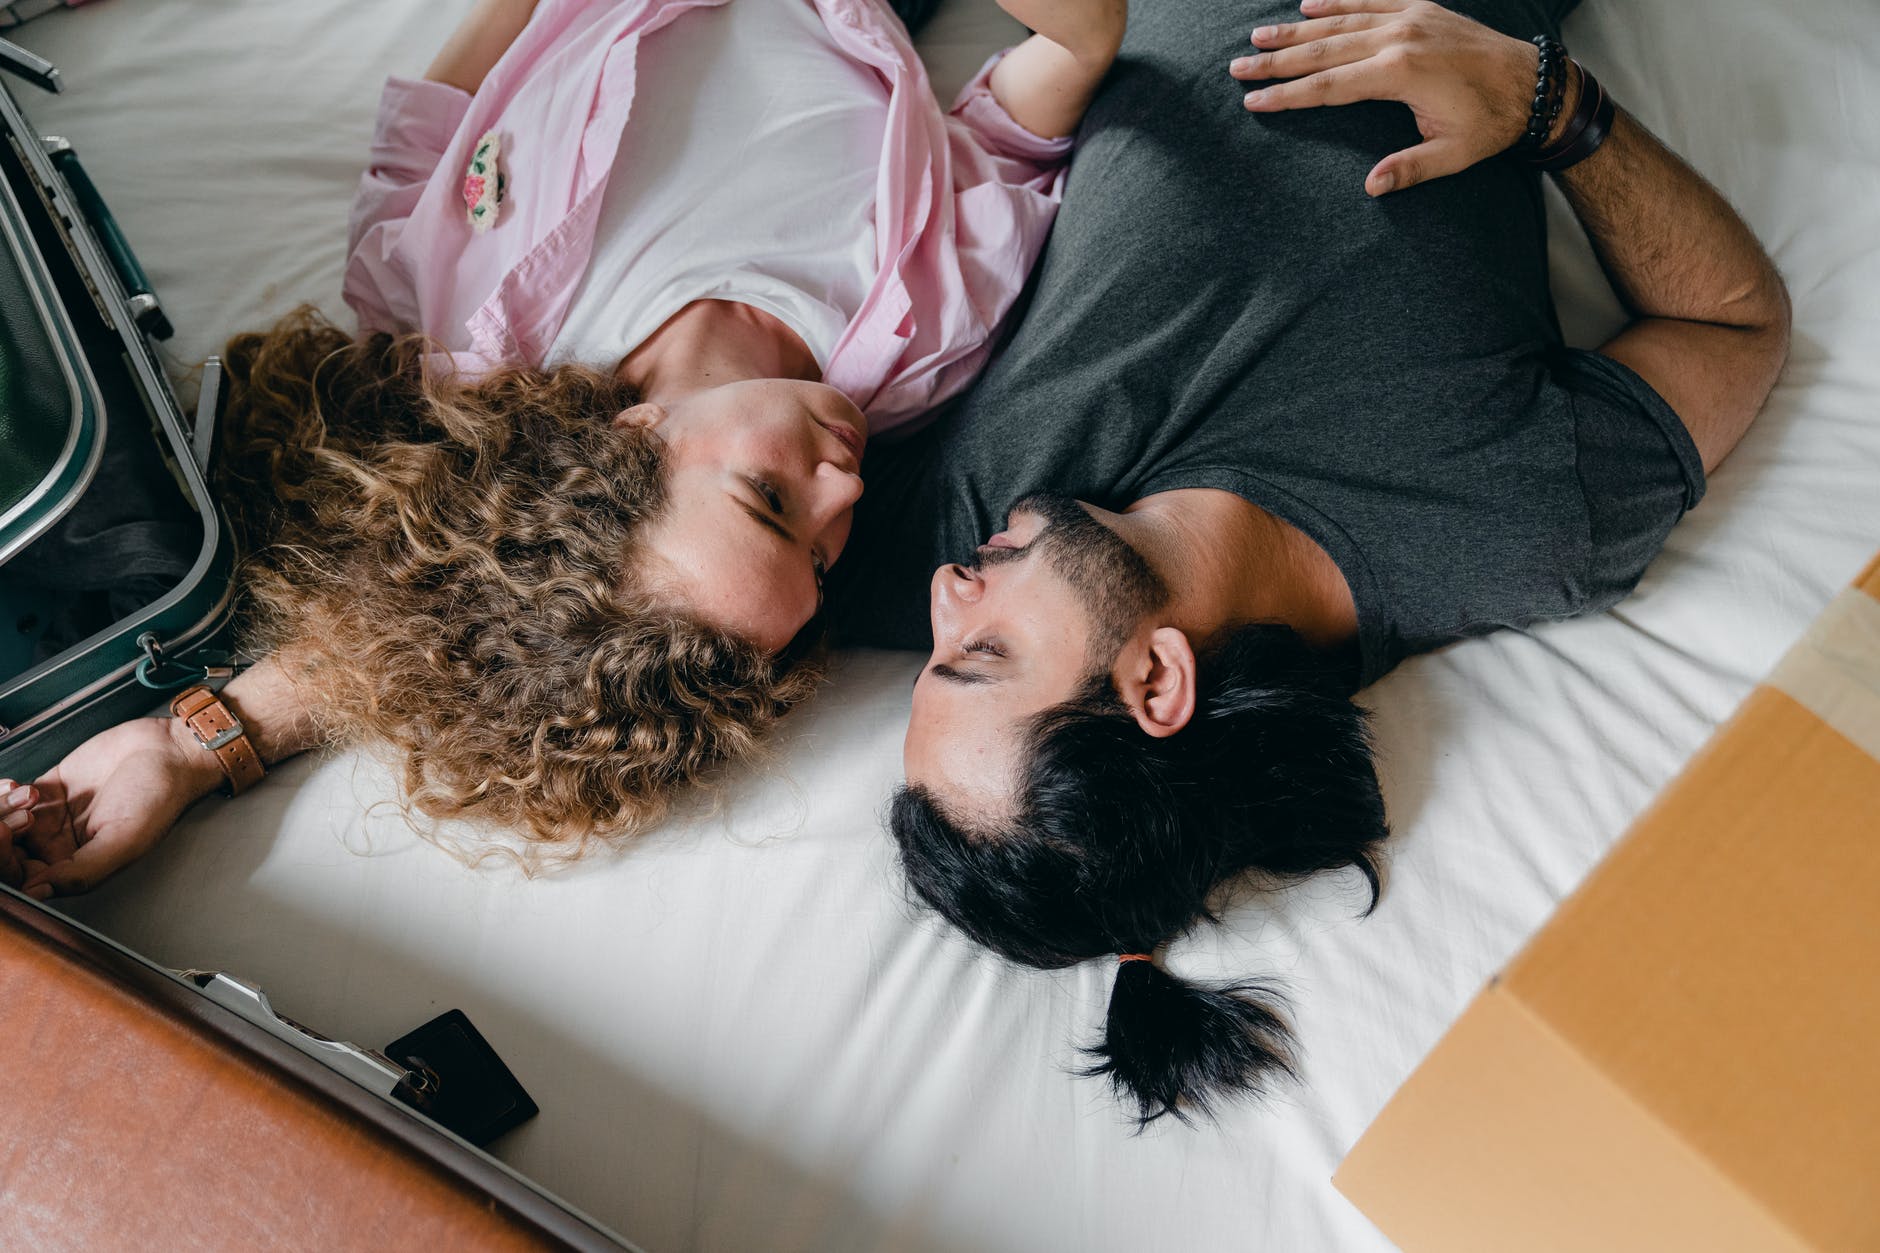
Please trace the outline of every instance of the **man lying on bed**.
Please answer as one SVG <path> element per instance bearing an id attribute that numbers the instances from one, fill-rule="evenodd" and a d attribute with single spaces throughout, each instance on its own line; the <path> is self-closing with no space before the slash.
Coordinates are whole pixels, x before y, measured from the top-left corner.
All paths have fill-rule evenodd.
<path id="1" fill-rule="evenodd" d="M 1378 893 L 1377 848 L 1387 828 L 1360 712 L 1347 697 L 1405 657 L 1466 635 L 1604 609 L 1624 596 L 1763 404 L 1787 353 L 1788 303 L 1781 280 L 1747 228 L 1711 187 L 1622 112 L 1598 149 L 1558 178 L 1633 321 L 1595 353 L 1563 348 L 1549 295 L 1539 175 L 1518 152 L 1543 59 L 1527 37 L 1552 32 L 1571 1 L 1486 0 L 1460 5 L 1500 30 L 1408 0 L 1306 0 L 1304 22 L 1256 28 L 1245 58 L 1247 23 L 1288 18 L 1273 1 L 1205 0 L 1198 4 L 1137 6 L 1119 64 L 1084 123 L 1063 206 L 1023 323 L 974 393 L 914 443 L 874 455 L 849 557 L 839 572 L 852 640 L 926 648 L 933 658 L 918 680 L 892 828 L 918 894 L 975 940 L 1034 967 L 1122 957 L 1095 1066 L 1147 1120 L 1250 1087 L 1289 1062 L 1285 1024 L 1252 985 L 1209 991 L 1174 979 L 1149 957 L 1199 919 L 1216 884 L 1250 870 L 1279 881 L 1354 865 Z M 1549 138 L 1568 142 L 1599 90 L 1575 68 Z"/>

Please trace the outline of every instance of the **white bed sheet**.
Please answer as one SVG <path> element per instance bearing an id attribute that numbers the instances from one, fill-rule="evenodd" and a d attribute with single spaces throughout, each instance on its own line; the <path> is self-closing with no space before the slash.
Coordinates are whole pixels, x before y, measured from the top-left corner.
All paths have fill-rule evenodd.
<path id="1" fill-rule="evenodd" d="M 1382 1250 L 1391 1246 L 1328 1182 L 1336 1163 L 1423 1053 L 1880 542 L 1880 22 L 1869 0 L 1589 3 L 1566 28 L 1575 52 L 1737 203 L 1782 265 L 1796 301 L 1794 355 L 1771 404 L 1631 599 L 1607 616 L 1463 644 L 1408 664 L 1371 690 L 1395 835 L 1384 905 L 1360 923 L 1356 884 L 1332 881 L 1231 909 L 1225 924 L 1178 946 L 1172 961 L 1192 974 L 1271 972 L 1291 987 L 1306 1058 L 1303 1083 L 1198 1130 L 1167 1124 L 1135 1137 L 1101 1088 L 1067 1074 L 1107 1001 L 1109 963 L 1049 975 L 1004 967 L 907 908 L 877 819 L 894 782 L 915 657 L 851 653 L 815 704 L 792 719 L 772 765 L 737 772 L 717 808 L 701 806 L 625 853 L 529 882 L 506 870 L 467 871 L 411 834 L 394 810 L 391 774 L 365 753 L 292 763 L 242 803 L 207 802 L 151 857 L 70 912 L 166 963 L 232 969 L 270 988 L 280 1009 L 330 1033 L 377 1045 L 447 1007 L 462 1006 L 511 1063 L 543 1112 L 497 1147 L 501 1157 L 650 1250 Z M 323 3 L 117 0 L 39 21 L 20 36 L 65 67 L 68 94 L 25 101 L 37 121 L 74 139 L 140 252 L 178 327 L 179 361 L 306 298 L 338 312 L 344 214 L 382 75 L 419 70 L 467 0 L 331 0 Z M 943 90 L 960 83 L 1014 28 L 987 0 L 948 0 L 924 45 Z M 1571 337 L 1593 342 L 1617 315 L 1576 230 L 1556 213 L 1556 284 Z"/>

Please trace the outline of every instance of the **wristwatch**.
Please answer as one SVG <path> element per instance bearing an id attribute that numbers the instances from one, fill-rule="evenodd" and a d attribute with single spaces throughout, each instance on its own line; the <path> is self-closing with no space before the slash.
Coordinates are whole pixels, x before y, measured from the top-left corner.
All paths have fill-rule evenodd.
<path id="1" fill-rule="evenodd" d="M 173 699 L 170 706 L 172 715 L 182 720 L 201 746 L 214 755 L 226 779 L 228 796 L 238 796 L 265 776 L 265 768 L 237 715 L 207 686 L 197 685 L 182 692 Z"/>

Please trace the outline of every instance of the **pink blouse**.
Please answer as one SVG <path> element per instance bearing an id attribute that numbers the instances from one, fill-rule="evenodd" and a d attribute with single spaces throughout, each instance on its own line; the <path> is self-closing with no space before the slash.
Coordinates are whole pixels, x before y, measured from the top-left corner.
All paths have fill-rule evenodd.
<path id="1" fill-rule="evenodd" d="M 424 331 L 449 349 L 458 368 L 484 369 L 504 361 L 543 361 L 589 260 L 603 191 L 613 176 L 623 127 L 634 103 L 639 39 L 694 7 L 726 0 L 546 0 L 473 97 L 442 83 L 392 78 L 383 91 L 368 168 L 352 205 L 344 295 L 365 330 Z M 995 56 L 942 115 L 904 26 L 877 0 L 813 0 L 839 47 L 879 73 L 891 92 L 874 206 L 879 270 L 863 304 L 831 353 L 824 380 L 846 392 L 868 415 L 876 432 L 910 425 L 974 379 L 1041 249 L 1057 209 L 1070 140 L 1045 140 L 1024 129 L 993 99 L 987 84 Z M 477 234 L 467 219 L 464 185 L 470 157 L 483 134 L 498 132 L 505 189 L 495 226 Z M 466 322 L 452 310 L 475 309 Z"/>

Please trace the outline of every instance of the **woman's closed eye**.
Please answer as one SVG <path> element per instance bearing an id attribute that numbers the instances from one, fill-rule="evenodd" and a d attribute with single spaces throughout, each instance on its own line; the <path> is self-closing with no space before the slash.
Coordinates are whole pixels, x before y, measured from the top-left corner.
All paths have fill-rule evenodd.
<path id="1" fill-rule="evenodd" d="M 1005 649 L 996 642 L 991 640 L 982 639 L 965 642 L 961 647 L 961 654 L 966 655 L 974 654 L 1002 658 L 1006 656 Z"/>
<path id="2" fill-rule="evenodd" d="M 754 476 L 746 476 L 749 486 L 776 521 L 776 530 L 792 543 L 796 543 L 795 534 L 784 525 L 785 510 L 782 495 L 772 483 Z M 817 591 L 819 608 L 821 603 L 824 583 L 829 563 L 820 548 L 812 546 L 810 554 L 812 571 Z"/>

